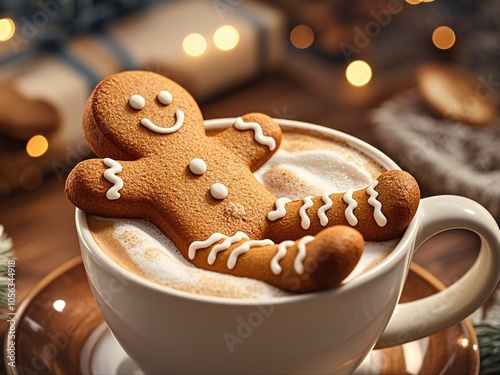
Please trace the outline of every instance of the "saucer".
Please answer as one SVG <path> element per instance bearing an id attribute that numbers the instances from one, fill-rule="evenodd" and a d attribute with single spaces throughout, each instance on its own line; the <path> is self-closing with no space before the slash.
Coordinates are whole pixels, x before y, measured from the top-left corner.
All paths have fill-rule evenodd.
<path id="1" fill-rule="evenodd" d="M 90 289 L 81 258 L 77 257 L 59 268 L 46 277 L 26 298 L 19 306 L 16 321 L 15 347 L 16 351 L 16 367 L 6 366 L 8 374 L 15 375 L 27 373 L 46 374 L 117 374 L 143 374 L 121 348 L 109 331 L 101 316 Z M 476 336 L 471 323 L 468 319 L 429 337 L 399 346 L 372 351 L 354 374 L 448 374 L 477 374 L 479 370 L 479 355 Z M 412 264 L 402 295 L 401 301 L 411 301 L 434 293 L 444 287 L 437 279 L 419 266 Z M 7 335 L 6 348 L 11 343 Z M 6 364 L 10 361 L 5 357 Z"/>

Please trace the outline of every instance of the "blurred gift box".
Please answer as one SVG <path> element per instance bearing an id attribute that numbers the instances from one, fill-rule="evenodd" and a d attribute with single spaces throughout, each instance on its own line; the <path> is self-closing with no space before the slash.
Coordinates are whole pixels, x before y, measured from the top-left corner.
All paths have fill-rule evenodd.
<path id="1" fill-rule="evenodd" d="M 38 0 L 25 2 L 32 6 L 18 10 L 20 2 L 4 1 L 4 9 L 12 9 L 13 16 L 4 11 L 0 27 L 0 51 L 0 196 L 7 196 L 17 189 L 31 190 L 39 186 L 45 174 L 54 172 L 62 182 L 77 161 L 92 155 L 81 132 L 81 115 L 85 102 L 94 86 L 105 76 L 122 70 L 135 69 L 150 70 L 172 78 L 187 88 L 198 101 L 203 101 L 278 67 L 282 59 L 284 23 L 283 14 L 275 8 L 260 2 L 236 1 L 96 1 L 86 9 L 83 1 Z M 69 31 L 67 27 L 91 31 L 85 33 L 70 29 L 76 36 L 64 34 Z"/>

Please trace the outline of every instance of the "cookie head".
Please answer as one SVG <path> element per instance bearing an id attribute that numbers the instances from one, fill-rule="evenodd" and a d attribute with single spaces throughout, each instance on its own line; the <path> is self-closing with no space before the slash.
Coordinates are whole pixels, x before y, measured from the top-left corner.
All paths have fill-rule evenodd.
<path id="1" fill-rule="evenodd" d="M 167 78 L 155 73 L 139 71 L 131 71 L 108 77 L 98 85 L 88 100 L 84 113 L 83 128 L 91 148 L 100 157 L 108 156 L 124 160 L 131 160 L 154 154 L 159 148 L 168 146 L 166 140 L 170 137 L 175 138 L 184 137 L 195 138 L 205 136 L 202 115 L 195 101 L 189 93 L 178 84 Z"/>

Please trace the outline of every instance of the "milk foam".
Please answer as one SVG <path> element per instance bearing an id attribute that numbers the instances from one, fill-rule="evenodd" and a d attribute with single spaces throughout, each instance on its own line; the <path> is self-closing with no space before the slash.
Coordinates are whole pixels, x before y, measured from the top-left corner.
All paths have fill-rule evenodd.
<path id="1" fill-rule="evenodd" d="M 197 268 L 183 258 L 173 243 L 155 226 L 148 222 L 140 220 L 127 220 L 115 220 L 113 236 L 123 247 L 130 258 L 144 273 L 150 279 L 160 284 L 169 286 L 179 290 L 202 294 L 238 298 L 267 298 L 284 294 L 284 292 L 268 284 L 251 279 L 232 276 L 204 270 Z"/>
<path id="2" fill-rule="evenodd" d="M 255 173 L 256 178 L 274 194 L 278 197 L 285 196 L 293 200 L 300 199 L 308 195 L 319 195 L 325 192 L 330 193 L 343 192 L 350 188 L 358 189 L 368 186 L 373 180 L 373 176 L 363 167 L 364 155 L 357 156 L 362 160 L 349 159 L 343 154 L 330 150 L 308 150 L 296 152 L 290 152 L 280 149 L 266 164 Z M 294 173 L 288 174 L 289 179 L 279 179 L 284 170 Z M 291 181 L 289 176 L 294 176 L 297 181 Z M 308 191 L 303 191 L 305 186 Z"/>
<path id="3" fill-rule="evenodd" d="M 207 295 L 237 298 L 249 298 L 260 299 L 286 295 L 284 291 L 260 281 L 198 269 L 183 258 L 171 241 L 158 229 L 153 224 L 140 220 L 112 219 L 95 219 L 91 220 L 102 220 L 113 223 L 112 235 L 134 265 L 131 270 L 154 282 L 180 290 Z M 368 186 L 382 171 L 381 167 L 363 154 L 345 145 L 325 148 L 319 147 L 317 142 L 295 151 L 288 150 L 296 143 L 287 144 L 285 137 L 282 146 L 270 160 L 255 173 L 256 178 L 277 197 L 285 196 L 291 199 L 301 199 L 305 196 L 329 193 L 343 192 L 350 188 L 358 189 Z M 399 239 L 381 243 L 367 242 L 362 257 L 355 269 L 344 282 L 351 280 L 375 265 L 395 247 Z M 106 252 L 105 241 L 98 241 L 99 246 Z M 129 260 L 120 262 L 125 268 Z"/>

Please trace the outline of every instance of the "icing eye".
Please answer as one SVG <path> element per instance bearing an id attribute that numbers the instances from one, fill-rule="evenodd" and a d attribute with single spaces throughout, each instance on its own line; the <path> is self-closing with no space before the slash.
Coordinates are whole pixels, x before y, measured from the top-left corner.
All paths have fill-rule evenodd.
<path id="1" fill-rule="evenodd" d="M 131 107 L 137 110 L 140 110 L 144 108 L 146 103 L 144 97 L 140 96 L 142 95 L 135 94 L 131 96 L 129 100 L 129 103 Z"/>
<path id="2" fill-rule="evenodd" d="M 167 105 L 172 103 L 173 97 L 171 93 L 165 90 L 163 90 L 158 93 L 157 97 L 160 103 Z"/>

